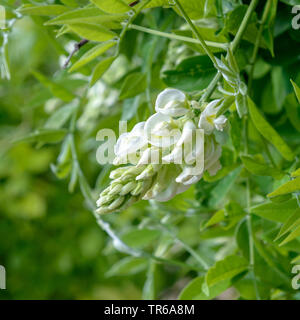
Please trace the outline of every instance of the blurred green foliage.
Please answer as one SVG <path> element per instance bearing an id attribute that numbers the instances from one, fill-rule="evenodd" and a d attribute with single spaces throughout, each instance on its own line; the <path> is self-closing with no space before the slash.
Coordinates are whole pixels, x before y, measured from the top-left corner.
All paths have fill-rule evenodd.
<path id="1" fill-rule="evenodd" d="M 258 298 L 249 264 L 250 258 L 249 237 L 253 239 L 255 262 L 254 268 L 259 296 L 263 299 L 299 299 L 299 292 L 291 287 L 291 266 L 299 261 L 300 245 L 298 232 L 299 213 L 295 190 L 268 200 L 267 195 L 289 181 L 288 173 L 298 177 L 300 146 L 300 112 L 290 79 L 294 80 L 295 93 L 300 84 L 299 31 L 291 28 L 291 7 L 296 1 L 271 1 L 271 11 L 265 22 L 257 58 L 254 65 L 251 97 L 279 136 L 257 114 L 255 105 L 250 102 L 252 119 L 249 123 L 249 154 L 244 155 L 243 124 L 233 108 L 226 112 L 231 126 L 224 134 L 216 137 L 223 143 L 222 168 L 215 177 L 207 175 L 194 187 L 164 204 L 143 201 L 121 213 L 107 216 L 97 222 L 107 231 L 102 231 L 92 214 L 93 200 L 108 185 L 110 166 L 100 166 L 96 160 L 97 146 L 96 135 L 99 129 L 111 128 L 117 132 L 119 119 L 128 120 L 130 129 L 138 122 L 146 119 L 153 111 L 153 103 L 158 93 L 169 85 L 196 96 L 203 93 L 215 73 L 212 65 L 198 44 L 161 38 L 131 29 L 124 34 L 120 45 L 107 45 L 106 50 L 96 47 L 100 34 L 106 42 L 113 35 L 98 26 L 97 39 L 86 44 L 71 59 L 73 70 L 62 68 L 75 43 L 81 40 L 81 34 L 93 37 L 94 33 L 82 22 L 66 20 L 70 30 L 60 26 L 66 24 L 65 12 L 75 19 L 73 10 L 81 8 L 78 18 L 92 21 L 120 35 L 124 16 L 111 16 L 86 0 L 25 1 L 1 0 L 7 11 L 8 29 L 0 31 L 1 58 L 0 105 L 0 262 L 7 270 L 7 290 L 0 292 L 0 299 L 152 299 L 156 298 L 213 299 L 231 287 L 229 298 L 252 299 Z M 200 6 L 195 5 L 196 0 L 181 0 L 187 11 L 197 21 L 197 27 L 205 39 L 222 45 L 232 40 L 237 33 L 250 1 L 199 1 Z M 168 1 L 153 0 L 147 7 L 154 7 L 137 16 L 134 23 L 177 35 L 193 37 L 192 33 Z M 265 2 L 260 0 L 235 55 L 244 81 L 248 80 L 251 74 L 250 62 Z M 249 235 L 247 224 L 247 191 L 251 190 L 251 214 L 253 218 L 253 235 Z M 217 46 L 211 49 L 219 57 L 223 49 Z M 280 246 L 288 231 L 293 237 Z M 213 96 L 217 98 L 224 93 L 216 90 Z M 46 9 L 39 6 L 46 4 L 53 6 Z"/>

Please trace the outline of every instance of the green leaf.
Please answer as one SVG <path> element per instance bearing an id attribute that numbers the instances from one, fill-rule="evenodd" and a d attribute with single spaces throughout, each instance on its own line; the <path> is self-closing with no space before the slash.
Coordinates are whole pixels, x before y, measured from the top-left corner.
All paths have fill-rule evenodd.
<path id="1" fill-rule="evenodd" d="M 52 171 L 56 176 L 58 179 L 62 179 L 66 178 L 69 174 L 71 169 L 71 161 L 63 163 L 57 165 L 53 164 L 50 164 L 50 167 Z"/>
<path id="2" fill-rule="evenodd" d="M 211 0 L 202 1 L 196 0 L 180 0 L 180 3 L 189 17 L 194 20 L 197 20 L 202 18 L 205 16 L 216 16 L 217 12 L 216 11 L 215 1 Z M 176 6 L 173 6 L 174 9 L 179 15 L 180 13 Z M 168 4 L 169 1 L 164 1 L 163 4 Z"/>
<path id="3" fill-rule="evenodd" d="M 300 225 L 298 225 L 298 227 L 289 234 L 279 245 L 281 246 L 295 239 L 300 236 Z"/>
<path id="4" fill-rule="evenodd" d="M 206 228 L 216 224 L 224 220 L 225 218 L 225 210 L 223 209 L 219 210 L 209 219 L 209 220 L 205 225 L 204 227 Z"/>
<path id="5" fill-rule="evenodd" d="M 238 31 L 244 16 L 248 8 L 248 6 L 244 5 L 240 5 L 226 15 L 225 26 L 225 30 L 226 30 L 231 33 L 231 34 L 236 35 Z M 252 14 L 252 16 L 245 31 L 243 35 L 243 39 L 255 44 L 258 33 L 257 22 L 257 18 L 256 14 Z M 260 40 L 260 47 L 266 48 L 266 44 L 263 38 L 261 42 Z"/>
<path id="6" fill-rule="evenodd" d="M 277 179 L 278 179 L 282 178 L 283 174 L 280 170 L 271 167 L 266 164 L 262 156 L 260 155 L 255 157 L 249 156 L 241 156 L 241 159 L 243 163 L 247 170 L 251 172 L 253 174 L 263 176 L 271 176 Z"/>
<path id="7" fill-rule="evenodd" d="M 297 170 L 291 173 L 292 178 L 293 177 L 297 177 L 300 176 L 300 168 L 297 169 Z"/>
<path id="8" fill-rule="evenodd" d="M 277 10 L 278 0 L 272 0 L 268 13 L 264 26 L 262 34 L 263 38 L 265 41 L 268 48 L 271 53 L 272 56 L 274 56 L 274 27 L 276 16 Z"/>
<path id="9" fill-rule="evenodd" d="M 130 11 L 131 9 L 124 1 L 120 0 L 91 0 L 97 7 L 106 12 L 111 13 L 124 13 Z"/>
<path id="10" fill-rule="evenodd" d="M 161 282 L 159 277 L 158 264 L 153 260 L 151 260 L 149 264 L 148 270 L 147 273 L 146 280 L 143 287 L 142 298 L 144 300 L 154 300 L 156 297 L 156 292 Z"/>
<path id="11" fill-rule="evenodd" d="M 109 277 L 113 276 L 132 275 L 136 274 L 142 271 L 146 268 L 148 264 L 148 260 L 144 258 L 126 257 L 119 261 L 111 267 L 111 269 L 105 275 Z"/>
<path id="12" fill-rule="evenodd" d="M 300 106 L 294 94 L 292 93 L 286 97 L 284 104 L 288 118 L 291 123 L 298 132 L 300 132 Z"/>
<path id="13" fill-rule="evenodd" d="M 247 96 L 244 95 L 240 93 L 238 93 L 235 98 L 235 103 L 237 112 L 240 118 L 242 118 L 247 112 Z"/>
<path id="14" fill-rule="evenodd" d="M 183 60 L 177 65 L 175 69 L 171 70 L 167 70 L 163 72 L 163 80 L 168 86 L 186 91 L 190 91 L 199 90 L 205 89 L 216 74 L 216 70 L 210 60 L 208 56 L 202 55 L 204 56 L 197 56 L 188 58 Z"/>
<path id="15" fill-rule="evenodd" d="M 229 256 L 228 256 L 224 259 L 220 261 L 216 262 L 216 264 L 208 270 L 207 275 L 206 273 L 205 279 L 206 283 L 209 287 L 226 280 L 229 280 L 241 273 L 247 270 L 248 267 L 248 263 L 246 259 L 242 257 L 235 255 L 231 255 Z"/>
<path id="16" fill-rule="evenodd" d="M 181 292 L 179 296 L 179 300 L 210 300 L 221 294 L 223 292 L 230 287 L 231 283 L 232 282 L 228 279 L 220 282 L 215 285 L 211 286 L 209 289 L 209 293 L 208 297 L 205 293 L 202 292 L 202 285 L 203 287 L 205 280 L 205 276 L 201 276 L 194 279 L 190 282 L 188 284 Z"/>
<path id="17" fill-rule="evenodd" d="M 238 224 L 236 229 L 235 232 L 235 239 L 238 247 L 241 251 L 244 257 L 249 261 L 250 250 L 249 245 L 249 231 L 247 221 L 248 220 L 244 219 Z"/>
<path id="18" fill-rule="evenodd" d="M 67 130 L 63 129 L 38 129 L 38 130 L 14 141 L 15 143 L 24 142 L 30 142 L 49 143 L 56 143 L 61 141 L 65 136 L 67 132 Z"/>
<path id="19" fill-rule="evenodd" d="M 239 118 L 237 114 L 238 113 L 233 112 L 229 117 L 230 129 L 230 135 L 232 142 L 233 146 L 235 150 L 236 155 L 243 151 L 244 147 L 242 144 L 241 136 L 242 128 L 242 122 Z"/>
<path id="20" fill-rule="evenodd" d="M 292 229 L 299 226 L 300 224 L 300 208 L 298 208 L 294 213 L 294 214 L 290 216 L 281 228 L 278 234 L 275 239 L 276 240 L 283 236 L 287 233 Z"/>
<path id="21" fill-rule="evenodd" d="M 276 147 L 277 149 L 285 159 L 290 161 L 294 160 L 294 155 L 292 151 L 282 138 L 279 135 L 275 130 L 265 119 L 258 110 L 255 105 L 253 101 L 248 97 L 248 105 L 250 113 L 251 118 L 253 122 L 253 123 L 262 136 Z"/>
<path id="22" fill-rule="evenodd" d="M 100 10 L 96 8 L 81 8 L 64 13 L 46 22 L 45 25 L 60 25 L 65 24 L 88 23 L 92 23 L 102 25 L 108 28 L 112 29 L 116 29 L 121 27 L 121 22 L 127 17 L 123 15 L 112 15 L 106 14 Z"/>
<path id="23" fill-rule="evenodd" d="M 46 122 L 44 127 L 47 128 L 58 129 L 62 127 L 68 120 L 74 111 L 77 107 L 77 105 L 73 104 L 69 104 L 55 111 Z"/>
<path id="24" fill-rule="evenodd" d="M 296 83 L 292 80 L 290 80 L 292 84 L 297 98 L 299 103 L 300 103 L 300 89 Z"/>
<path id="25" fill-rule="evenodd" d="M 266 196 L 270 197 L 274 197 L 291 193 L 295 192 L 300 191 L 300 177 L 298 177 L 294 179 L 287 182 L 281 186 L 271 193 L 270 193 Z"/>
<path id="26" fill-rule="evenodd" d="M 233 171 L 228 174 L 224 179 L 220 181 L 217 185 L 211 192 L 211 196 L 209 202 L 210 207 L 214 207 L 221 203 L 224 199 L 231 188 L 235 182 L 240 173 L 241 169 L 240 166 Z"/>
<path id="27" fill-rule="evenodd" d="M 147 86 L 147 78 L 146 74 L 138 72 L 136 72 L 128 75 L 125 79 L 121 88 L 119 98 L 122 100 L 129 98 L 131 98 L 145 91 L 145 90 Z"/>
<path id="28" fill-rule="evenodd" d="M 298 206 L 296 199 L 292 199 L 285 202 L 278 203 L 270 202 L 265 203 L 255 206 L 251 208 L 251 213 L 253 213 L 265 219 L 271 220 L 276 222 L 285 223 L 290 216 L 294 213 Z"/>
<path id="29" fill-rule="evenodd" d="M 160 231 L 152 229 L 148 229 L 144 228 L 146 229 L 138 229 L 132 230 L 123 235 L 122 236 L 122 241 L 128 245 L 128 246 L 136 248 L 140 248 L 150 244 L 157 239 L 160 235 Z"/>
<path id="30" fill-rule="evenodd" d="M 101 43 L 92 48 L 85 53 L 69 70 L 69 72 L 71 72 L 85 65 L 105 52 L 117 44 L 117 42 L 115 41 L 109 41 L 111 42 L 107 42 Z"/>
<path id="31" fill-rule="evenodd" d="M 288 79 L 285 74 L 283 67 L 279 66 L 276 66 L 272 68 L 271 75 L 272 84 L 273 88 L 274 100 L 277 106 L 276 110 L 279 111 L 282 109 L 283 103 L 288 93 Z"/>
<path id="32" fill-rule="evenodd" d="M 242 207 L 237 203 L 233 201 L 232 201 L 225 205 L 225 209 L 222 209 L 216 212 L 211 218 L 205 225 L 205 228 L 216 224 L 222 222 L 222 227 L 226 230 L 231 228 L 247 214 L 244 212 Z"/>
<path id="33" fill-rule="evenodd" d="M 75 189 L 78 179 L 79 170 L 78 165 L 76 161 L 73 161 L 71 175 L 70 180 L 68 186 L 68 191 L 71 193 L 73 193 Z"/>
<path id="34" fill-rule="evenodd" d="M 90 82 L 90 86 L 94 85 L 102 76 L 109 68 L 114 61 L 115 59 L 115 57 L 108 57 L 108 58 L 101 60 L 94 69 L 93 72 Z"/>
<path id="35" fill-rule="evenodd" d="M 298 255 L 298 256 L 294 258 L 291 262 L 293 264 L 297 264 L 295 263 L 299 264 L 300 260 L 300 255 Z"/>
<path id="36" fill-rule="evenodd" d="M 37 6 L 28 5 L 24 6 L 17 10 L 23 15 L 30 15 L 49 16 L 56 16 L 64 13 L 70 10 L 71 9 L 67 7 L 62 5 L 47 5 Z"/>
<path id="37" fill-rule="evenodd" d="M 68 90 L 60 85 L 49 79 L 39 72 L 37 71 L 32 71 L 32 73 L 44 86 L 50 90 L 53 95 L 57 97 L 66 102 L 69 102 L 73 100 L 76 96 Z"/>
<path id="38" fill-rule="evenodd" d="M 72 7 L 76 7 L 78 6 L 78 2 L 75 0 L 61 0 L 59 1 L 66 5 Z"/>
<path id="39" fill-rule="evenodd" d="M 104 27 L 98 25 L 93 23 L 75 23 L 73 24 L 68 24 L 69 28 L 80 36 L 84 38 L 89 40 L 101 42 L 110 40 L 117 36 L 117 34 Z"/>

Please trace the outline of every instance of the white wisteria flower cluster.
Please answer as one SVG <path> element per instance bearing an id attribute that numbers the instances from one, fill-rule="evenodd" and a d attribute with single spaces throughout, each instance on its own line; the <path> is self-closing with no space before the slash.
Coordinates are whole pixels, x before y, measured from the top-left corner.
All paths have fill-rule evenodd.
<path id="1" fill-rule="evenodd" d="M 222 151 L 221 146 L 217 143 L 213 134 L 214 130 L 222 131 L 226 124 L 227 120 L 225 116 L 216 117 L 220 106 L 220 100 L 215 100 L 206 105 L 198 117 L 193 109 L 200 109 L 200 105 L 195 101 L 189 101 L 184 93 L 176 89 L 166 89 L 158 95 L 155 106 L 156 113 L 148 118 L 147 121 L 138 123 L 131 132 L 122 134 L 115 145 L 115 154 L 114 165 L 126 165 L 111 172 L 110 176 L 113 180 L 108 188 L 101 193 L 97 204 L 97 213 L 107 213 L 115 211 L 121 211 L 133 203 L 141 199 L 147 200 L 168 201 L 176 195 L 183 192 L 201 179 L 206 170 L 214 176 L 221 167 L 219 159 Z"/>

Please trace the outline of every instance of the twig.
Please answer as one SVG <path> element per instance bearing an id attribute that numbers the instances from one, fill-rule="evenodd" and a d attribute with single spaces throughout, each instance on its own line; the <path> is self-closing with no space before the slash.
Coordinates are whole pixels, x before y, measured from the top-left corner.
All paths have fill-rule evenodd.
<path id="1" fill-rule="evenodd" d="M 184 36 L 182 36 L 170 33 L 163 32 L 140 26 L 132 24 L 130 26 L 129 24 L 129 29 L 132 29 L 159 36 L 171 39 L 187 42 L 198 44 L 201 42 L 197 39 Z M 229 46 L 225 43 L 221 43 L 209 41 L 205 41 L 206 45 L 212 47 L 220 48 L 226 50 Z"/>
<path id="2" fill-rule="evenodd" d="M 79 51 L 81 47 L 85 45 L 85 44 L 89 42 L 90 41 L 86 39 L 82 39 L 82 40 L 75 44 L 74 47 L 74 48 L 68 57 L 66 61 L 63 66 L 63 69 L 67 68 L 68 65 L 71 59 L 75 53 Z"/>
<path id="3" fill-rule="evenodd" d="M 250 67 L 251 67 L 249 76 L 248 87 L 248 91 L 251 92 L 253 79 L 254 72 L 254 68 L 259 47 L 261 40 L 261 38 L 265 23 L 268 17 L 268 15 L 272 5 L 272 0 L 267 0 L 267 2 L 265 6 L 262 18 L 256 39 L 253 52 L 251 57 L 250 60 Z"/>
<path id="4" fill-rule="evenodd" d="M 135 1 L 129 4 L 130 7 L 133 7 L 139 3 L 139 0 L 138 0 L 136 1 Z"/>
<path id="5" fill-rule="evenodd" d="M 251 205 L 251 197 L 250 180 L 248 176 L 246 179 L 246 187 L 247 209 L 247 214 L 246 218 L 247 226 L 249 237 L 249 272 L 252 278 L 254 288 L 257 300 L 260 300 L 260 296 L 256 279 L 255 270 L 255 255 L 254 240 L 254 236 L 252 224 Z M 245 154 L 248 154 L 249 150 L 248 131 L 248 116 L 246 115 L 243 120 L 244 120 L 244 127 L 245 149 Z"/>
<path id="6" fill-rule="evenodd" d="M 199 32 L 197 28 L 189 17 L 187 13 L 185 11 L 179 0 L 174 0 L 175 3 L 178 9 L 186 21 L 189 25 L 194 34 L 195 35 L 204 51 L 211 60 L 217 70 L 221 72 L 221 71 L 217 63 L 216 59 L 214 55 L 209 48 L 203 38 Z"/>
<path id="7" fill-rule="evenodd" d="M 244 33 L 247 27 L 249 21 L 258 3 L 258 0 L 252 0 L 247 10 L 242 22 L 236 35 L 230 46 L 233 53 L 235 51 L 238 45 L 241 40 Z M 211 82 L 203 96 L 202 96 L 200 101 L 203 102 L 209 99 L 209 98 L 215 89 L 216 85 L 217 86 L 218 82 L 221 78 L 221 74 L 219 71 Z"/>
<path id="8" fill-rule="evenodd" d="M 66 61 L 63 66 L 63 69 L 66 69 L 68 65 L 69 64 L 71 59 L 74 55 L 75 54 L 79 51 L 81 47 L 85 45 L 85 44 L 89 42 L 89 40 L 85 39 L 83 39 L 74 45 L 74 49 L 72 51 L 69 55 Z M 141 1 L 137 0 L 129 4 L 130 7 L 134 7 L 136 5 Z"/>

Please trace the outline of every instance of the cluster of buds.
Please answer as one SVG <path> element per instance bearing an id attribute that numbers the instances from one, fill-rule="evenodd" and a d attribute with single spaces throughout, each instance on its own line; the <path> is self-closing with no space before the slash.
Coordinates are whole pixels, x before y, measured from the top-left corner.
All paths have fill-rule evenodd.
<path id="1" fill-rule="evenodd" d="M 147 121 L 138 123 L 131 132 L 122 134 L 115 145 L 115 154 L 114 165 L 126 165 L 111 172 L 110 177 L 112 181 L 109 187 L 102 192 L 97 203 L 97 213 L 108 213 L 122 210 L 140 199 L 147 200 L 168 201 L 176 195 L 183 192 L 202 178 L 204 171 L 207 171 L 214 176 L 221 167 L 219 159 L 223 148 L 215 140 L 213 133 L 215 129 L 222 131 L 227 121 L 225 115 L 217 116 L 220 105 L 220 100 L 214 100 L 205 106 L 201 106 L 195 101 L 189 101 L 184 93 L 175 89 L 166 89 L 158 95 L 155 106 L 156 113 L 148 118 Z M 202 109 L 200 116 L 196 116 L 193 109 Z"/>

